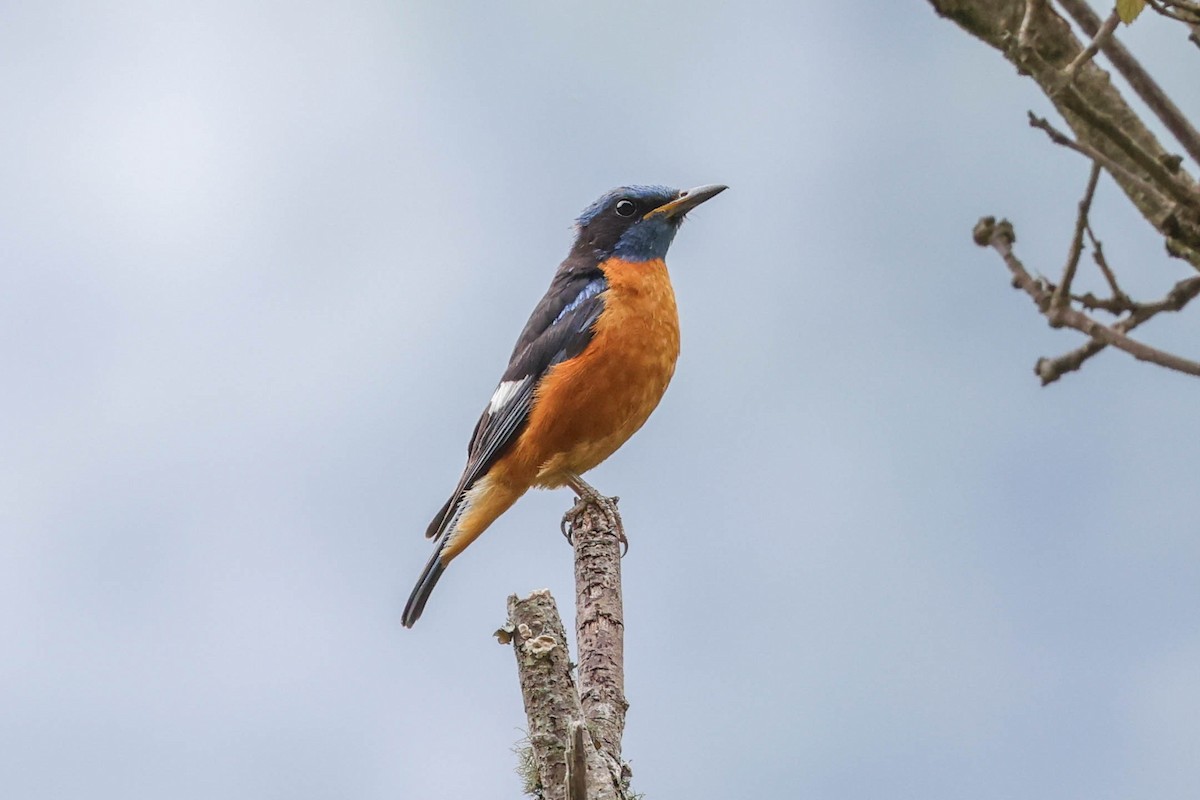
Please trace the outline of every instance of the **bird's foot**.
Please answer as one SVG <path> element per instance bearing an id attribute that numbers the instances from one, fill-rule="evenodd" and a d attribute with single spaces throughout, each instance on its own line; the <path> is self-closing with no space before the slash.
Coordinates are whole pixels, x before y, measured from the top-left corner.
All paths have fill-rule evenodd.
<path id="1" fill-rule="evenodd" d="M 616 536 L 622 547 L 622 557 L 628 552 L 629 542 L 623 530 L 623 525 L 617 506 L 620 498 L 616 496 L 608 497 L 601 494 L 580 478 L 570 484 L 578 496 L 575 503 L 564 515 L 559 528 L 569 543 L 574 544 L 574 529 L 577 519 L 590 507 L 594 507 L 604 515 L 607 526 Z"/>

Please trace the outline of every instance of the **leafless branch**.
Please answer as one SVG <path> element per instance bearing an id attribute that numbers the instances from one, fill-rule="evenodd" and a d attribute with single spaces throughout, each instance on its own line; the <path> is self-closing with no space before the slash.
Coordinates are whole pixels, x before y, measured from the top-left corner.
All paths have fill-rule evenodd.
<path id="1" fill-rule="evenodd" d="M 975 243 L 996 249 L 1012 274 L 1014 284 L 1029 295 L 1052 327 L 1070 327 L 1083 333 L 1099 343 L 1116 347 L 1138 359 L 1200 378 L 1200 363 L 1165 352 L 1129 338 L 1120 325 L 1106 326 L 1071 307 L 1055 307 L 1052 302 L 1053 290 L 1044 282 L 1033 278 L 1013 252 L 1012 245 L 1016 242 L 1013 226 L 1006 220 L 997 221 L 991 217 L 984 217 L 977 223 L 974 233 Z M 1163 303 L 1173 305 L 1172 311 L 1180 308 L 1200 291 L 1200 278 L 1194 278 L 1176 287 Z M 1039 360 L 1038 374 L 1048 383 Z M 1168 310 L 1165 305 L 1153 312 Z"/>
<path id="2" fill-rule="evenodd" d="M 1182 14 L 1192 15 L 1196 21 L 1200 21 L 1200 3 L 1190 0 L 1150 0 L 1151 5 L 1164 7 Z"/>
<path id="3" fill-rule="evenodd" d="M 579 647 L 578 682 L 583 709 L 602 755 L 610 760 L 610 768 L 618 773 L 622 770 L 621 746 L 628 704 L 624 695 L 624 629 L 621 584 L 620 545 L 604 514 L 594 506 L 589 505 L 576 515 L 571 527 L 575 553 L 576 606 L 576 630 Z"/>
<path id="4" fill-rule="evenodd" d="M 1175 237 L 1167 237 L 1165 243 L 1166 251 L 1170 256 L 1183 259 L 1200 272 L 1200 249 L 1195 248 Z"/>
<path id="5" fill-rule="evenodd" d="M 1031 76 L 1062 115 L 1078 143 L 1107 157 L 1102 163 L 1145 220 L 1164 236 L 1176 238 L 1195 248 L 1200 248 L 1200 231 L 1194 219 L 1200 199 L 1192 177 L 1172 162 L 1155 135 L 1121 94 L 1109 76 L 1093 59 L 1077 68 L 1074 81 L 1063 88 L 1062 71 L 1086 48 L 1053 3 L 1037 6 L 1031 14 L 1026 0 L 927 0 L 936 11 L 1003 54 L 1021 73 Z M 1027 21 L 1027 47 L 1019 46 L 1019 27 Z M 1110 164 L 1118 164 L 1121 169 L 1110 169 Z"/>
<path id="6" fill-rule="evenodd" d="M 1158 84 L 1115 36 L 1111 36 L 1101 43 L 1102 51 L 1134 90 L 1182 146 L 1196 164 L 1200 164 L 1200 134 Z M 1100 19 L 1085 0 L 1058 0 L 1058 2 L 1085 32 L 1096 42 L 1102 29 Z M 1200 5 L 1196 5 L 1197 18 L 1192 23 L 1200 23 Z"/>
<path id="7" fill-rule="evenodd" d="M 1157 194 L 1156 188 L 1147 181 L 1101 151 L 1089 145 L 1072 139 L 1057 129 L 1046 119 L 1035 115 L 1031 110 L 1027 112 L 1030 126 L 1044 131 L 1054 143 L 1089 157 L 1095 162 L 1100 164 L 1113 175 L 1123 179 L 1127 184 L 1138 187 L 1147 194 Z"/>
<path id="8" fill-rule="evenodd" d="M 1200 269 L 1200 188 L 1183 163 L 1183 157 L 1165 150 L 1139 113 L 1130 106 L 1096 57 L 1098 51 L 1108 59 L 1194 161 L 1200 164 L 1200 135 L 1158 85 L 1118 40 L 1116 14 L 1102 21 L 1085 0 L 928 0 L 936 11 L 1002 53 L 1023 74 L 1033 78 L 1070 128 L 1071 136 L 1030 112 L 1030 124 L 1046 133 L 1052 141 L 1088 157 L 1092 163 L 1088 187 L 1080 203 L 1071 243 L 1058 285 L 1030 275 L 1012 251 L 1015 238 L 1010 224 L 985 217 L 976 228 L 976 243 L 996 249 L 1011 272 L 1014 285 L 1026 292 L 1052 327 L 1071 327 L 1090 338 L 1084 345 L 1055 359 L 1041 358 L 1036 369 L 1044 384 L 1052 382 L 1110 346 L 1126 351 L 1136 358 L 1200 377 L 1200 364 L 1129 338 L 1129 332 L 1161 312 L 1178 311 L 1200 293 L 1200 277 L 1181 281 L 1159 302 L 1138 303 L 1124 292 L 1087 220 L 1100 169 L 1106 170 L 1144 219 L 1163 237 L 1168 253 Z M 1110 297 L 1071 293 L 1083 250 L 1090 241 L 1097 266 L 1112 292 Z M 1200 0 L 1148 0 L 1156 9 L 1184 15 L 1200 8 Z M 1118 319 L 1106 326 L 1089 315 L 1103 311 Z M 1070 16 L 1090 40 L 1082 41 L 1060 11 Z"/>
<path id="9" fill-rule="evenodd" d="M 1195 191 L 1194 187 L 1179 180 L 1174 173 L 1178 173 L 1178 163 L 1172 162 L 1173 169 L 1168 166 L 1167 159 L 1157 157 L 1103 114 L 1096 111 L 1081 93 L 1069 86 L 1059 93 L 1064 106 L 1087 123 L 1094 131 L 1102 135 L 1121 150 L 1148 175 L 1152 183 L 1177 202 L 1195 209 L 1200 209 L 1200 194 Z"/>
<path id="10" fill-rule="evenodd" d="M 1032 48 L 1031 34 L 1033 17 L 1045 4 L 1046 0 L 1025 0 L 1025 7 L 1021 25 L 1019 30 L 1018 41 L 1018 46 L 1022 48 Z"/>
<path id="11" fill-rule="evenodd" d="M 1080 256 L 1082 252 L 1084 233 L 1088 226 L 1088 216 L 1101 170 L 1099 163 L 1094 161 L 1084 195 L 1080 202 L 1074 233 L 1060 284 L 1053 292 L 1052 303 L 1055 307 L 1063 307 L 1069 304 L 1071 285 L 1073 281 Z"/>
<path id="12" fill-rule="evenodd" d="M 519 678 L 529 726 L 528 738 L 533 751 L 543 797 L 547 800 L 566 800 L 567 772 L 567 751 L 571 737 L 571 723 L 582 721 L 582 712 L 572 676 L 566 636 L 553 599 L 548 590 L 540 590 L 521 600 L 515 594 L 508 599 L 508 624 L 496 633 L 502 644 L 511 642 L 517 661 Z"/>
<path id="13" fill-rule="evenodd" d="M 1169 18 L 1191 25 L 1200 25 L 1200 5 L 1183 0 L 1148 0 L 1148 4 L 1158 13 Z"/>
<path id="14" fill-rule="evenodd" d="M 1068 373 L 1080 369 L 1083 363 L 1107 347 L 1105 343 L 1092 339 L 1084 345 L 1061 356 L 1052 359 L 1044 357 L 1039 358 L 1035 364 L 1034 371 L 1040 379 L 1042 386 L 1049 385 Z"/>
<path id="15" fill-rule="evenodd" d="M 1067 85 L 1073 80 L 1076 72 L 1080 66 L 1093 58 L 1096 54 L 1111 38 L 1120 21 L 1120 17 L 1115 8 L 1108 18 L 1096 32 L 1089 32 L 1093 37 L 1092 41 L 1065 67 L 1062 73 L 1062 78 Z"/>
<path id="16" fill-rule="evenodd" d="M 566 800 L 591 800 L 588 796 L 587 766 L 586 751 L 584 740 L 586 725 L 581 721 L 572 721 L 571 726 L 571 737 L 567 749 L 567 767 Z"/>
<path id="17" fill-rule="evenodd" d="M 1191 278 L 1177 283 L 1164 299 L 1156 303 L 1142 304 L 1133 303 L 1125 296 L 1124 301 L 1100 300 L 1086 295 L 1080 299 L 1084 307 L 1108 310 L 1113 313 L 1132 312 L 1128 316 L 1113 325 L 1113 329 L 1123 333 L 1128 333 L 1160 312 L 1180 310 L 1200 293 L 1200 278 Z M 1107 343 L 1094 339 L 1086 344 L 1054 359 L 1040 358 L 1035 366 L 1035 371 L 1042 380 L 1043 385 L 1049 384 L 1068 372 L 1079 369 L 1085 361 L 1107 347 Z"/>
<path id="18" fill-rule="evenodd" d="M 1086 232 L 1093 250 L 1093 260 L 1104 276 L 1110 288 L 1115 299 L 1131 304 L 1132 302 L 1119 286 L 1115 274 L 1111 269 L 1104 254 L 1102 244 L 1094 235 L 1089 224 L 1086 228 Z"/>
<path id="19" fill-rule="evenodd" d="M 554 600 L 545 589 L 520 600 L 515 594 L 508 601 L 509 622 L 496 633 L 502 643 L 513 643 L 530 732 L 528 737 L 535 752 L 545 800 L 626 800 L 631 772 L 620 753 L 627 703 L 624 696 L 623 623 L 620 570 L 621 552 L 616 529 L 620 522 L 592 504 L 576 504 L 570 528 L 575 554 L 577 640 L 579 660 L 577 681 L 571 677 L 565 632 Z"/>

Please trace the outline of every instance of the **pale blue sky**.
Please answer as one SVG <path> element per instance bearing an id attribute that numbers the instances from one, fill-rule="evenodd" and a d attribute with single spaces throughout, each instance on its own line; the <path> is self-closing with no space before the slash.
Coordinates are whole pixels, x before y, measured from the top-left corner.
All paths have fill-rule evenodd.
<path id="1" fill-rule="evenodd" d="M 629 716 L 624 750 L 647 797 L 1187 798 L 1200 782 L 1200 537 L 1194 511 L 1196 446 L 1191 430 L 1200 384 L 1106 353 L 1050 390 L 1038 387 L 1032 363 L 1081 343 L 1073 333 L 1050 331 L 969 232 L 982 213 L 1012 217 L 1027 265 L 1052 274 L 1063 261 L 1087 165 L 1026 127 L 1024 110 L 1048 105 L 1004 60 L 916 2 L 853 8 L 837 4 L 359 3 L 9 4 L 0 7 L 0 405 L 0 780 L 5 798 L 516 798 L 512 748 L 524 724 L 512 655 L 492 640 L 509 594 L 544 587 L 570 599 L 570 552 L 556 530 L 569 492 L 530 494 L 451 567 L 414 631 L 399 627 L 401 606 L 430 550 L 421 533 L 459 476 L 467 439 L 525 319 L 569 245 L 571 219 L 601 193 L 620 183 L 728 184 L 732 189 L 694 213 L 670 252 L 684 333 L 676 381 L 647 427 L 591 479 L 621 500 L 632 547 L 625 566 Z M 1130 289 L 1160 293 L 1186 274 L 1105 180 L 1093 222 Z M 1194 116 L 1194 47 L 1150 17 L 1128 39 Z M 1200 334 L 1195 315 L 1153 324 L 1148 340 L 1187 348 Z"/>

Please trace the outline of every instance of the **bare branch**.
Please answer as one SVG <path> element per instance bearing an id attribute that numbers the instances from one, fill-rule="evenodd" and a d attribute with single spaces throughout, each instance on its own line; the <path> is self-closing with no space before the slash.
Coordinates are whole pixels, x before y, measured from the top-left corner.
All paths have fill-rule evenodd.
<path id="1" fill-rule="evenodd" d="M 1088 224 L 1086 231 L 1093 250 L 1093 260 L 1104 276 L 1113 294 L 1113 298 L 1131 305 L 1133 303 L 1120 287 L 1114 273 L 1109 266 L 1104 255 L 1102 243 L 1097 239 Z"/>
<path id="2" fill-rule="evenodd" d="M 1200 278 L 1192 278 L 1177 283 L 1164 299 L 1156 303 L 1146 304 L 1129 303 L 1132 313 L 1111 327 L 1122 333 L 1127 333 L 1159 313 L 1166 311 L 1179 311 L 1200 293 Z M 1076 349 L 1054 359 L 1040 358 L 1035 366 L 1035 372 L 1042 379 L 1042 385 L 1046 385 L 1056 380 L 1065 373 L 1079 369 L 1084 362 L 1107 347 L 1107 343 L 1094 339 Z M 1094 307 L 1103 307 L 1102 301 Z"/>
<path id="3" fill-rule="evenodd" d="M 1107 347 L 1105 343 L 1093 339 L 1084 345 L 1063 355 L 1053 359 L 1042 357 L 1037 360 L 1034 370 L 1041 380 L 1041 385 L 1045 386 L 1056 381 L 1067 373 L 1080 369 L 1084 362 Z"/>
<path id="4" fill-rule="evenodd" d="M 1133 310 L 1133 317 L 1139 324 L 1159 313 L 1166 311 L 1174 312 L 1181 310 L 1193 299 L 1200 294 L 1200 277 L 1194 277 L 1177 282 L 1168 294 L 1160 301 L 1152 303 L 1139 303 Z M 1135 326 L 1130 325 L 1122 330 L 1128 330 Z"/>
<path id="5" fill-rule="evenodd" d="M 1175 237 L 1167 237 L 1166 242 L 1166 249 L 1169 255 L 1185 260 L 1192 266 L 1200 271 L 1200 249 L 1195 248 Z"/>
<path id="6" fill-rule="evenodd" d="M 1151 178 L 1154 184 L 1176 201 L 1194 209 L 1200 209 L 1200 196 L 1193 187 L 1182 182 L 1172 173 L 1178 173 L 1178 163 L 1174 164 L 1174 170 L 1168 168 L 1165 157 L 1156 157 L 1110 119 L 1093 109 L 1084 96 L 1069 85 L 1060 93 L 1061 101 L 1065 107 L 1088 123 L 1091 129 L 1101 134 L 1120 149 Z"/>
<path id="7" fill-rule="evenodd" d="M 1195 2 L 1195 0 L 1151 0 L 1151 5 L 1161 6 L 1165 9 L 1171 10 L 1176 13 L 1189 15 L 1193 18 L 1188 21 L 1196 22 L 1200 22 L 1200 2 Z"/>
<path id="8" fill-rule="evenodd" d="M 1107 344 L 1123 350 L 1139 360 L 1151 363 L 1189 375 L 1200 377 L 1200 363 L 1165 352 L 1131 339 L 1118 330 L 1103 325 L 1073 309 L 1060 309 L 1051 313 L 1048 317 L 1052 326 L 1066 325 Z"/>
<path id="9" fill-rule="evenodd" d="M 997 251 L 1012 274 L 1014 284 L 1029 295 L 1052 327 L 1070 327 L 1087 335 L 1098 342 L 1116 347 L 1138 359 L 1200 378 L 1200 364 L 1160 350 L 1128 338 L 1118 325 L 1106 326 L 1072 308 L 1054 307 L 1051 301 L 1053 294 L 1047 284 L 1032 277 L 1012 251 L 1015 235 L 1012 225 L 1006 220 L 996 221 L 993 217 L 980 219 L 974 230 L 975 243 L 991 247 Z M 1190 283 L 1184 288 L 1176 287 L 1168 297 L 1173 305 L 1180 307 L 1192 298 L 1185 296 L 1193 289 Z M 1195 282 L 1194 292 L 1200 293 L 1200 279 L 1189 279 Z M 1047 382 L 1040 368 L 1037 373 Z"/>
<path id="10" fill-rule="evenodd" d="M 586 728 L 578 693 L 572 676 L 565 632 L 553 598 L 548 590 L 539 590 L 522 600 L 515 595 L 508 598 L 508 623 L 497 634 L 503 644 L 511 642 L 517 660 L 518 672 L 529 728 L 529 740 L 535 754 L 544 798 L 548 800 L 566 800 L 569 744 L 574 741 L 573 724 Z M 589 736 L 583 736 L 583 748 L 586 759 L 589 785 L 595 788 L 593 797 L 599 800 L 619 800 L 614 781 L 610 778 L 608 766 L 596 751 Z"/>
<path id="11" fill-rule="evenodd" d="M 571 725 L 571 737 L 567 749 L 567 769 L 566 800 L 591 800 L 588 796 L 587 765 L 584 737 L 586 727 L 581 721 L 573 721 Z"/>
<path id="12" fill-rule="evenodd" d="M 621 743 L 628 704 L 624 697 L 623 618 L 621 591 L 621 525 L 615 509 L 616 498 L 597 498 L 603 502 L 580 500 L 566 515 L 575 555 L 577 645 L 579 654 L 578 683 L 571 678 L 565 636 L 558 611 L 548 591 L 540 591 L 523 600 L 513 596 L 508 600 L 509 620 L 496 634 L 502 643 L 513 643 L 529 725 L 529 739 L 534 751 L 546 800 L 625 800 L 632 771 L 621 756 Z"/>
<path id="13" fill-rule="evenodd" d="M 1080 66 L 1093 58 L 1096 54 L 1110 39 L 1120 21 L 1120 17 L 1115 9 L 1097 31 L 1088 33 L 1094 38 L 1064 69 L 1062 75 L 1063 80 L 1069 84 L 1074 78 L 1076 72 Z"/>
<path id="14" fill-rule="evenodd" d="M 1045 5 L 1046 0 L 1025 0 L 1025 7 L 1021 25 L 1019 30 L 1018 41 L 1019 46 L 1027 48 L 1032 45 L 1030 32 L 1032 19 L 1039 8 Z"/>
<path id="15" fill-rule="evenodd" d="M 1200 134 L 1174 103 L 1131 53 L 1114 37 L 1110 36 L 1100 44 L 1103 52 L 1134 90 L 1161 121 L 1196 163 L 1200 165 Z M 1100 19 L 1085 0 L 1057 0 L 1087 34 L 1094 37 L 1093 42 L 1099 41 L 1099 35 L 1102 30 Z M 1191 22 L 1200 22 L 1199 18 Z"/>
<path id="16" fill-rule="evenodd" d="M 1148 4 L 1158 13 L 1171 19 L 1195 26 L 1200 24 L 1200 5 L 1183 0 L 1148 0 Z"/>
<path id="17" fill-rule="evenodd" d="M 1019 71 L 1032 77 L 1066 120 L 1078 142 L 1107 157 L 1102 163 L 1148 223 L 1165 236 L 1172 236 L 1200 248 L 1194 211 L 1179 213 L 1177 206 L 1188 208 L 1200 203 L 1200 195 L 1190 174 L 1171 163 L 1169 170 L 1164 161 L 1171 157 L 1120 93 L 1108 74 L 1092 60 L 1078 67 L 1073 82 L 1064 89 L 1061 73 L 1086 47 L 1051 3 L 1038 7 L 1029 15 L 1026 0 L 927 0 L 935 10 L 1002 53 Z M 1027 47 L 1018 46 L 1020 26 L 1028 17 Z M 1109 163 L 1117 163 L 1123 168 L 1110 170 Z M 1167 181 L 1158 186 L 1165 174 Z"/>
<path id="18" fill-rule="evenodd" d="M 1070 327 L 1090 337 L 1084 345 L 1055 359 L 1041 358 L 1036 370 L 1045 385 L 1075 368 L 1111 345 L 1141 360 L 1200 377 L 1200 364 L 1129 338 L 1129 332 L 1159 313 L 1179 310 L 1200 293 L 1200 277 L 1179 282 L 1160 302 L 1138 303 L 1124 293 L 1087 220 L 1101 168 L 1108 172 L 1147 222 L 1164 237 L 1167 252 L 1200 270 L 1200 187 L 1183 166 L 1183 157 L 1166 151 L 1097 62 L 1096 53 L 1103 53 L 1198 164 L 1200 160 L 1200 135 L 1114 35 L 1120 18 L 1113 12 L 1102 22 L 1084 0 L 928 0 L 935 10 L 1001 52 L 1024 75 L 1031 76 L 1064 119 L 1074 136 L 1064 134 L 1043 118 L 1029 114 L 1030 124 L 1044 131 L 1056 143 L 1087 156 L 1092 162 L 1090 177 L 1079 210 L 1059 285 L 1029 274 L 1013 252 L 1014 235 L 1011 224 L 985 217 L 975 229 L 976 243 L 996 249 L 1012 274 L 1013 285 L 1029 294 L 1051 327 Z M 1094 260 L 1113 294 L 1108 298 L 1071 293 L 1086 242 L 1092 243 Z M 1185 15 L 1200 7 L 1200 0 L 1148 0 L 1157 9 Z M 1082 42 L 1059 11 L 1070 14 L 1091 40 Z M 1119 318 L 1109 326 L 1088 314 L 1102 310 Z"/>
<path id="19" fill-rule="evenodd" d="M 1054 143 L 1082 154 L 1100 164 L 1114 176 L 1130 185 L 1138 187 L 1146 194 L 1157 194 L 1157 189 L 1144 179 L 1096 148 L 1070 138 L 1056 128 L 1044 118 L 1036 116 L 1031 110 L 1027 112 L 1030 126 L 1043 130 Z"/>
<path id="20" fill-rule="evenodd" d="M 1025 52 L 1031 52 L 1033 48 L 1033 20 L 1035 15 L 1044 11 L 1047 0 L 1025 0 L 1024 12 L 1017 40 L 1017 47 Z"/>
<path id="21" fill-rule="evenodd" d="M 1053 293 L 1052 304 L 1057 307 L 1069 306 L 1070 290 L 1080 256 L 1082 251 L 1084 232 L 1088 225 L 1088 216 L 1100 173 L 1100 164 L 1094 160 L 1084 195 L 1079 204 L 1079 209 L 1074 232 L 1062 280 Z"/>
<path id="22" fill-rule="evenodd" d="M 574 518 L 571 529 L 575 553 L 576 604 L 576 629 L 579 646 L 579 688 L 584 713 L 595 736 L 599 750 L 612 761 L 612 767 L 619 773 L 621 769 L 621 744 L 628 705 L 624 693 L 623 634 L 624 630 L 621 585 L 620 544 L 604 513 L 594 505 L 586 505 Z"/>

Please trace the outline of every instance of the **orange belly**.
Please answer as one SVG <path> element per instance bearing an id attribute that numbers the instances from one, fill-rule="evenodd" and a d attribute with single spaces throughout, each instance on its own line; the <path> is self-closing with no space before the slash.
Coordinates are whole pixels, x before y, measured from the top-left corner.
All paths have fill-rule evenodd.
<path id="1" fill-rule="evenodd" d="M 583 474 L 609 457 L 644 424 L 661 399 L 672 376 L 679 351 L 679 331 L 676 305 L 665 264 L 661 259 L 643 262 L 626 262 L 612 258 L 602 266 L 609 284 L 605 297 L 605 310 L 595 324 L 593 339 L 583 353 L 552 368 L 539 387 L 527 427 L 513 449 L 510 464 L 532 472 L 531 484 L 549 488 L 565 485 L 567 473 Z"/>

